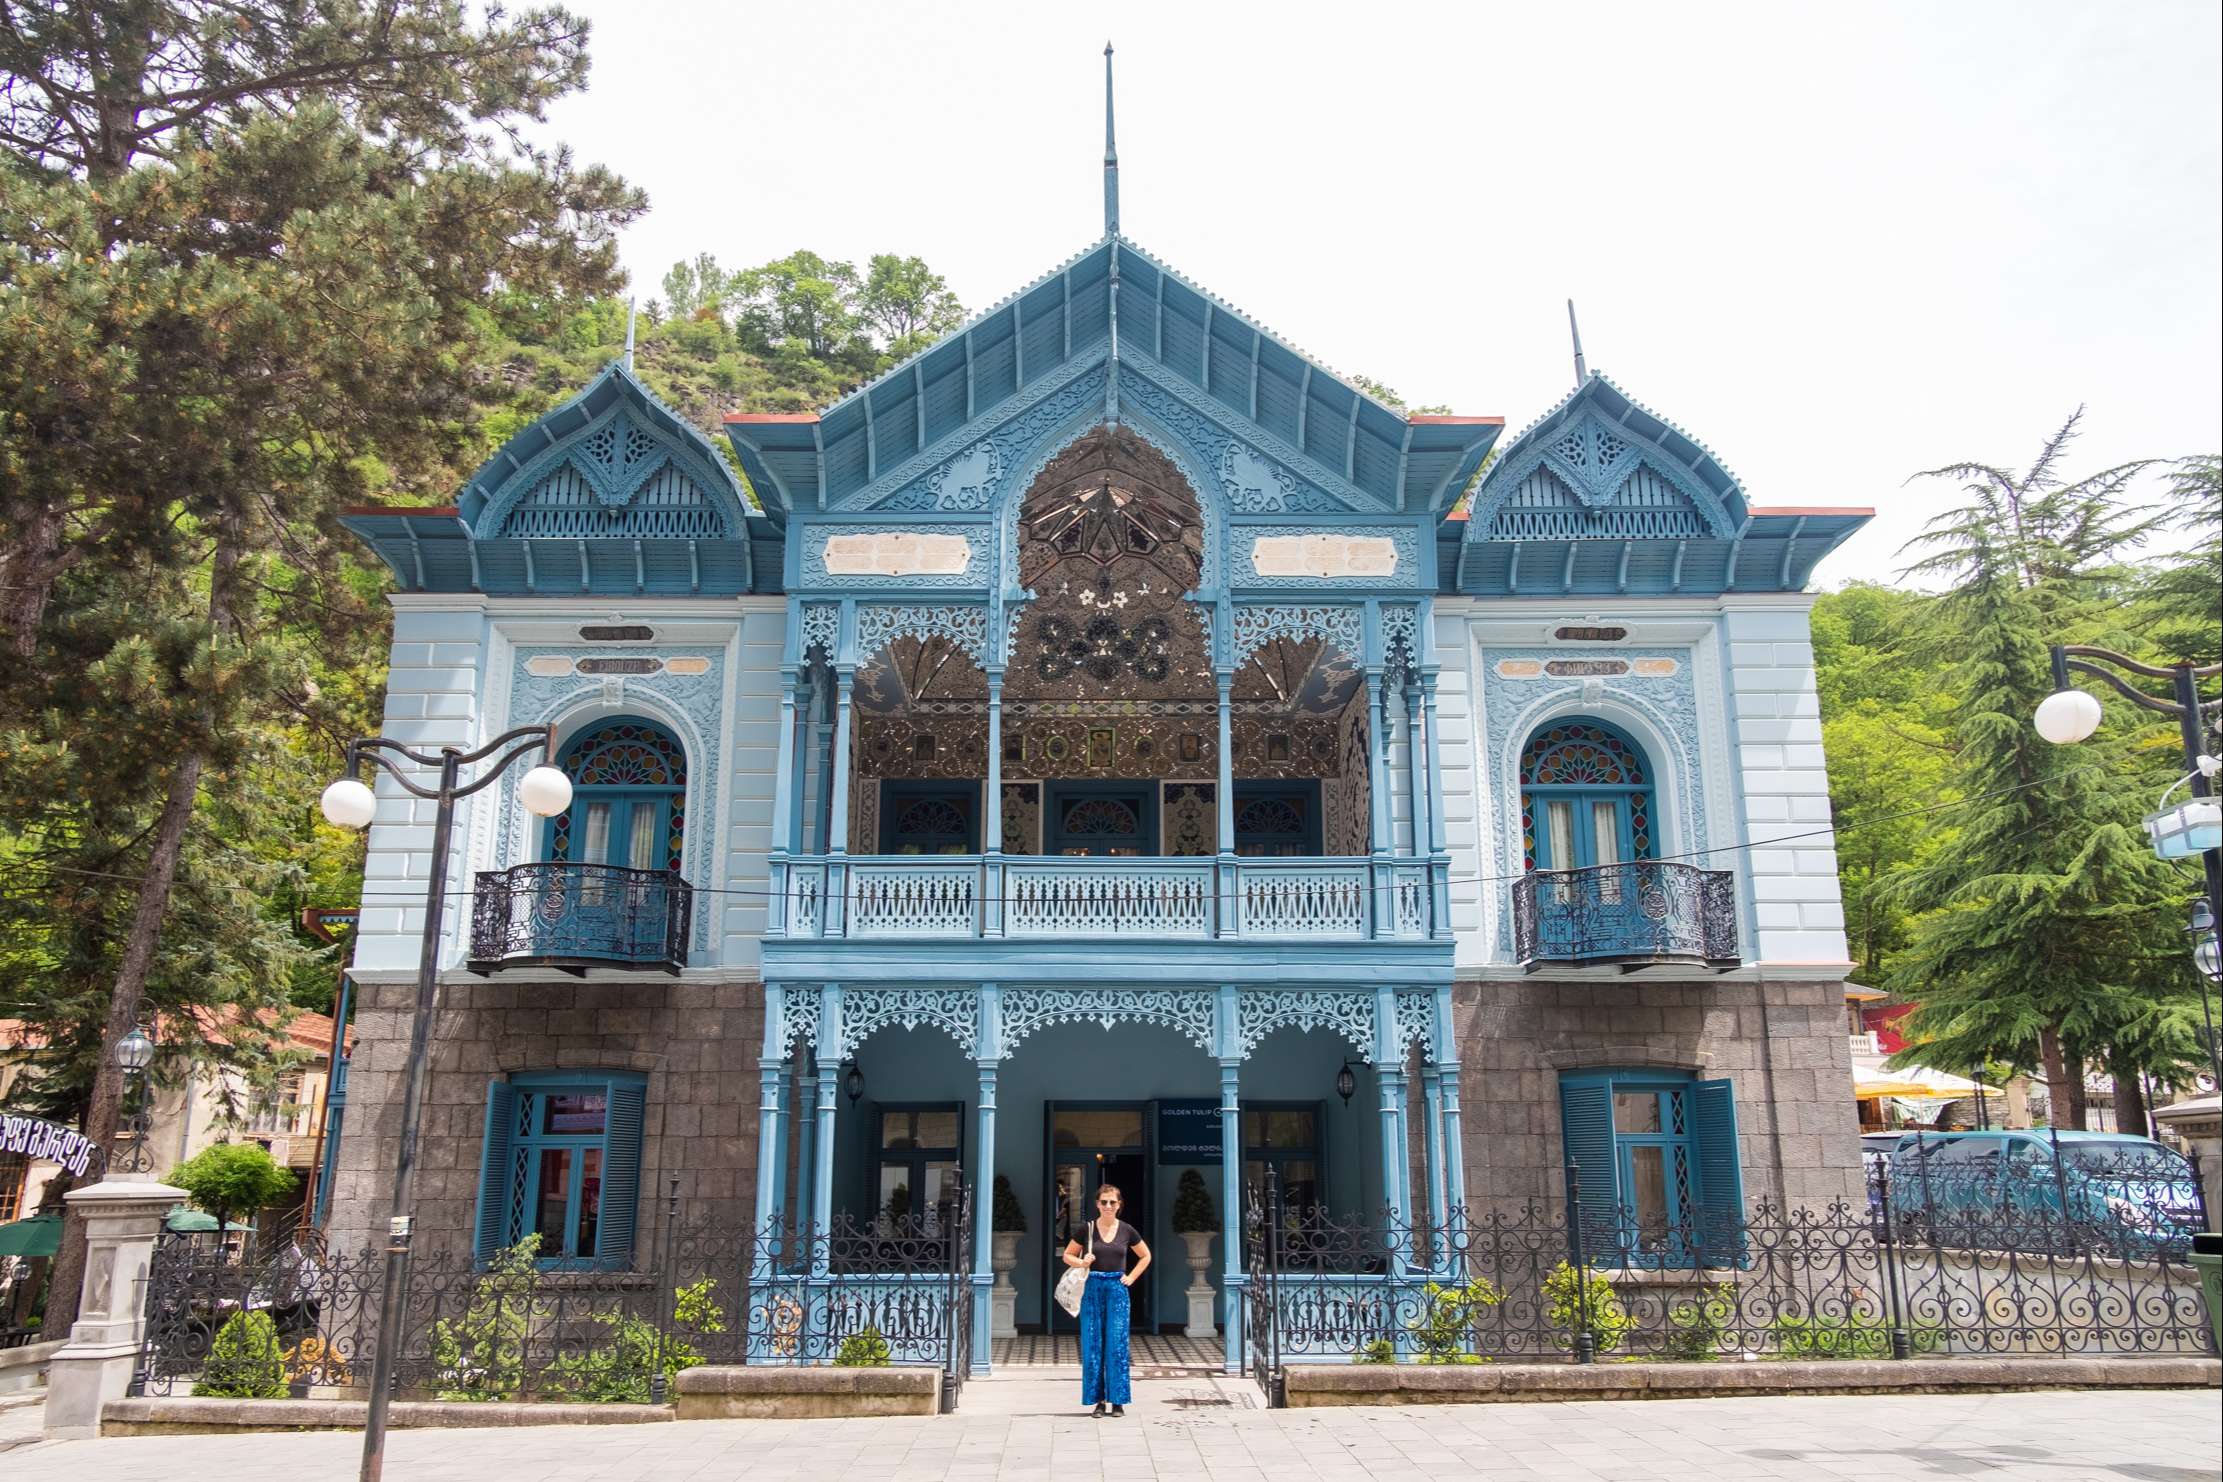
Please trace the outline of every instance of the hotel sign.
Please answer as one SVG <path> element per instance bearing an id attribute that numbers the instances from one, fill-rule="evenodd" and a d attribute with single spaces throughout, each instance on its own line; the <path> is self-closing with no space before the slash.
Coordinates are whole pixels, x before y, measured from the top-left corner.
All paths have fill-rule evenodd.
<path id="1" fill-rule="evenodd" d="M 0 1154 L 19 1154 L 36 1161 L 60 1163 L 73 1177 L 82 1177 L 92 1161 L 99 1156 L 100 1148 L 78 1131 L 46 1120 L 27 1116 L 0 1115 Z"/>
<path id="2" fill-rule="evenodd" d="M 1158 1125 L 1157 1154 L 1159 1163 L 1171 1165 L 1216 1165 L 1222 1162 L 1222 1134 L 1219 1103 L 1215 1100 L 1183 1100 L 1156 1101 Z"/>

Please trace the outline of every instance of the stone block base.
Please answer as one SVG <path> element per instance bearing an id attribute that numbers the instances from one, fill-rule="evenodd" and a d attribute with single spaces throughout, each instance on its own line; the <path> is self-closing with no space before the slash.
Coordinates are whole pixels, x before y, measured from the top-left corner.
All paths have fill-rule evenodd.
<path id="1" fill-rule="evenodd" d="M 708 1365 L 683 1371 L 673 1379 L 676 1416 L 682 1420 L 754 1418 L 830 1418 L 868 1416 L 931 1415 L 938 1414 L 942 1376 L 940 1368 L 917 1366 L 842 1368 L 824 1366 L 756 1367 Z"/>
<path id="2" fill-rule="evenodd" d="M 1724 1362 L 1709 1363 L 1483 1364 L 1453 1366 L 1345 1364 L 1293 1365 L 1286 1369 L 1286 1400 L 1290 1408 L 1348 1405 L 1393 1405 L 1703 1398 L 1718 1395 L 1908 1394 L 2055 1389 L 2150 1388 L 2213 1388 L 2223 1384 L 2223 1360 L 2196 1357 L 2018 1358 L 1960 1358 L 1941 1359 Z"/>

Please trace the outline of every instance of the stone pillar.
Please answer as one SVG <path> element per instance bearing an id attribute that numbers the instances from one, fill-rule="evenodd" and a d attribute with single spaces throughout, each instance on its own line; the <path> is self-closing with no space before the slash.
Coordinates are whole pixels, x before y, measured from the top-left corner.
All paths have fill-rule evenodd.
<path id="1" fill-rule="evenodd" d="M 97 1437 L 104 1403 L 124 1396 L 138 1363 L 143 1335 L 144 1283 L 158 1233 L 168 1211 L 187 1197 L 184 1191 L 149 1180 L 111 1176 L 63 1195 L 68 1207 L 87 1221 L 86 1265 L 79 1312 L 66 1345 L 49 1360 L 44 1426 L 47 1437 L 64 1439 Z"/>
<path id="2" fill-rule="evenodd" d="M 1454 1253 L 1446 1235 L 1448 1215 L 1444 1174 L 1444 1147 L 1442 1117 L 1442 1072 L 1439 1064 L 1432 1060 L 1425 1063 L 1422 1074 L 1425 1112 L 1424 1153 L 1427 1198 L 1430 1222 L 1434 1232 L 1430 1251 L 1432 1267 L 1438 1267 Z"/>
<path id="3" fill-rule="evenodd" d="M 812 1170 L 812 1185 L 810 1193 L 810 1220 L 821 1236 L 820 1250 L 825 1250 L 824 1237 L 831 1228 L 833 1178 L 836 1143 L 835 1119 L 842 1034 L 842 990 L 838 984 L 827 984 L 820 988 L 819 1047 L 820 1074 L 818 1078 L 815 1138 L 817 1153 Z M 829 1058 L 828 1049 L 836 1052 Z"/>
<path id="4" fill-rule="evenodd" d="M 1221 1320 L 1225 1372 L 1233 1374 L 1242 1372 L 1242 1320 L 1238 1296 L 1244 1277 L 1242 1242 L 1243 1222 L 1241 1180 L 1242 1158 L 1239 1091 L 1239 1058 L 1219 1059 L 1222 1172 L 1222 1286 Z"/>
<path id="5" fill-rule="evenodd" d="M 982 834 L 985 859 L 983 872 L 982 935 L 995 937 L 1003 935 L 1004 895 L 1002 792 L 1002 717 L 1001 706 L 1004 671 L 1001 665 L 990 667 L 987 672 L 988 697 L 986 777 L 983 802 Z"/>
<path id="6" fill-rule="evenodd" d="M 1452 929 L 1449 907 L 1447 840 L 1437 699 L 1437 670 L 1428 668 L 1421 671 L 1420 679 L 1424 722 L 1428 800 L 1427 849 L 1431 862 L 1429 873 L 1433 900 L 1432 935 L 1441 941 L 1451 939 Z M 1483 763 L 1478 757 L 1474 765 L 1479 769 Z"/>
<path id="7" fill-rule="evenodd" d="M 995 1238 L 993 1226 L 996 1131 L 996 1091 L 1000 1059 L 983 1057 L 975 1062 L 978 1076 L 976 1191 L 973 1215 L 972 1306 L 973 1336 L 970 1373 L 982 1376 L 992 1371 L 992 1337 L 1015 1334 L 1016 1290 L 1005 1273 L 1002 1283 L 997 1285 L 993 1259 Z"/>
<path id="8" fill-rule="evenodd" d="M 817 1078 L 829 1072 L 805 1048 L 799 1047 L 792 1065 L 793 1071 L 791 1104 L 798 1110 L 794 1118 L 796 1143 L 795 1176 L 798 1187 L 807 1187 L 816 1163 L 816 1130 L 814 1118 L 802 1114 L 802 1109 L 815 1106 L 815 1086 Z M 785 1143 L 783 1138 L 780 1153 L 783 1169 L 782 1187 L 784 1196 Z"/>

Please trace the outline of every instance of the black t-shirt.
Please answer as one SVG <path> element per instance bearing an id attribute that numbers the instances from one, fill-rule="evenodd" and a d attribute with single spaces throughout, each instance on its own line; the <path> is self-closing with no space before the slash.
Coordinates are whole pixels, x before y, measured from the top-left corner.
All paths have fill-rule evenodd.
<path id="1" fill-rule="evenodd" d="M 1092 1274 L 1099 1272 L 1124 1275 L 1131 1263 L 1131 1248 L 1142 1241 L 1139 1233 L 1124 1220 L 1119 1221 L 1113 1237 L 1107 1240 L 1093 1219 L 1074 1228 L 1071 1238 L 1084 1254 L 1090 1250 L 1092 1239 L 1096 1258 L 1095 1263 L 1084 1268 Z"/>

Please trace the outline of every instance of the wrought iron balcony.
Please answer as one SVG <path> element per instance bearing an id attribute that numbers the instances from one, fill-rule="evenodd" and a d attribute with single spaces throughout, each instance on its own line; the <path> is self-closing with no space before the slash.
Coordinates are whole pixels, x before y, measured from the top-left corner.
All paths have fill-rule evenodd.
<path id="1" fill-rule="evenodd" d="M 1407 856 L 1384 858 L 1086 858 L 1030 856 L 852 856 L 774 859 L 771 936 L 790 938 L 1084 938 L 1147 937 L 1158 940 L 1283 939 L 1326 941 L 1427 940 L 1438 930 L 1441 863 Z"/>
<path id="2" fill-rule="evenodd" d="M 476 875 L 468 969 L 482 976 L 506 968 L 547 967 L 577 975 L 592 967 L 659 968 L 675 974 L 685 965 L 693 890 L 682 878 L 671 872 L 574 863 L 535 863 Z"/>
<path id="3" fill-rule="evenodd" d="M 1528 968 L 1559 964 L 1616 964 L 1626 970 L 1653 964 L 1690 964 L 1721 971 L 1739 965 L 1734 874 L 1658 860 L 1574 870 L 1532 872 L 1512 886 L 1516 957 Z"/>

